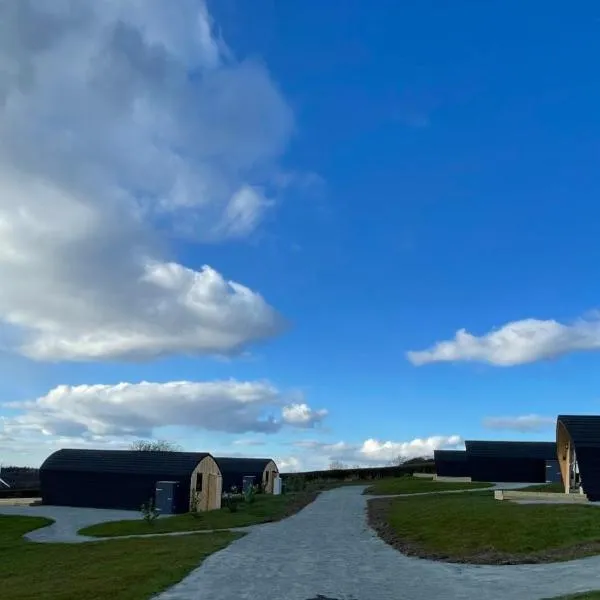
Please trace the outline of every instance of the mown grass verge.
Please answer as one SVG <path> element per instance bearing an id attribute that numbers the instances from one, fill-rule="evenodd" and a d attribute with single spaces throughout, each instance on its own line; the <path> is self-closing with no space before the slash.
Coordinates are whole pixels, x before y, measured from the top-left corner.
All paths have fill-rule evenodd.
<path id="1" fill-rule="evenodd" d="M 492 483 L 464 482 L 440 482 L 428 479 L 405 476 L 406 477 L 386 478 L 375 481 L 370 487 L 365 490 L 365 494 L 378 495 L 411 494 L 429 492 L 459 490 L 480 489 L 490 487 Z"/>
<path id="2" fill-rule="evenodd" d="M 600 600 L 600 591 L 589 591 L 591 592 L 586 592 L 578 594 L 563 596 L 557 598 L 547 599 L 548 600 Z"/>
<path id="3" fill-rule="evenodd" d="M 318 492 L 308 491 L 279 495 L 261 494 L 256 496 L 253 503 L 240 502 L 237 512 L 231 512 L 226 508 L 206 512 L 181 514 L 170 517 L 159 518 L 150 525 L 142 520 L 128 520 L 103 523 L 90 526 L 80 530 L 78 534 L 95 537 L 112 537 L 188 531 L 225 529 L 241 527 L 280 520 L 292 515 L 302 509 L 316 498 Z"/>
<path id="4" fill-rule="evenodd" d="M 241 535 L 228 532 L 200 535 L 95 542 L 79 544 L 45 544 L 30 542 L 21 537 L 27 532 L 51 524 L 51 520 L 36 517 L 0 516 L 0 597 L 12 600 L 130 600 L 145 600 L 173 585 L 182 579 L 209 555 L 225 547 Z"/>
<path id="5" fill-rule="evenodd" d="M 369 522 L 382 538 L 405 554 L 449 562 L 481 564 L 520 564 L 564 561 L 600 553 L 600 508 L 584 505 L 520 504 L 495 500 L 491 492 L 473 492 L 475 493 L 422 496 L 415 498 L 377 499 L 368 502 Z"/>

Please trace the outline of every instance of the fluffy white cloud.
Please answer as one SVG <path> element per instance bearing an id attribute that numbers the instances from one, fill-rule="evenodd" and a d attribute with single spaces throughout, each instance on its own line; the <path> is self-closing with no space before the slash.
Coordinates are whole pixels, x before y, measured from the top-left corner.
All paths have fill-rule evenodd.
<path id="1" fill-rule="evenodd" d="M 90 439 L 110 438 L 122 436 L 151 437 L 156 428 L 167 426 L 181 426 L 210 431 L 233 433 L 255 432 L 274 433 L 287 423 L 279 416 L 285 407 L 285 395 L 268 382 L 243 382 L 229 381 L 195 382 L 184 381 L 163 383 L 146 382 L 102 385 L 59 386 L 34 401 L 8 404 L 9 408 L 21 411 L 18 416 L 6 420 L 5 427 L 7 432 L 21 435 L 29 433 L 57 436 L 79 437 Z"/>
<path id="2" fill-rule="evenodd" d="M 299 440 L 292 444 L 303 452 L 301 456 L 297 457 L 302 464 L 316 470 L 327 469 L 330 463 L 338 461 L 352 466 L 356 465 L 365 467 L 370 466 L 385 466 L 398 460 L 407 460 L 413 458 L 433 456 L 434 450 L 442 448 L 463 448 L 463 441 L 459 435 L 451 435 L 449 436 L 432 436 L 425 438 L 417 438 L 407 441 L 381 441 L 371 438 L 361 443 L 347 443 L 343 441 L 335 443 L 328 443 L 315 440 Z"/>
<path id="3" fill-rule="evenodd" d="M 247 235 L 259 224 L 280 176 L 276 161 L 284 149 L 293 127 L 291 112 L 262 64 L 238 60 L 212 33 L 210 20 L 202 0 L 181 0 L 173 4 L 159 0 L 63 0 L 59 2 L 0 0 L 0 281 L 11 283 L 0 287 L 0 342 L 39 360 L 139 359 L 171 353 L 230 353 L 281 330 L 281 319 L 257 292 L 225 279 L 211 267 L 187 268 L 173 260 L 159 232 L 177 233 L 196 241 L 214 241 Z"/>
<path id="4" fill-rule="evenodd" d="M 513 366 L 557 357 L 574 351 L 591 351 L 600 349 L 600 320 L 596 319 L 578 321 L 571 325 L 565 325 L 553 320 L 526 319 L 509 323 L 498 329 L 478 337 L 473 335 L 462 329 L 457 332 L 453 340 L 439 342 L 427 350 L 407 352 L 407 358 L 417 366 L 437 362 L 475 361 L 488 363 L 497 366 Z"/>
<path id="5" fill-rule="evenodd" d="M 513 430 L 521 432 L 529 432 L 540 431 L 553 428 L 556 423 L 556 418 L 552 417 L 542 416 L 534 414 L 511 417 L 488 417 L 483 420 L 484 427 L 497 430 Z"/>
<path id="6" fill-rule="evenodd" d="M 328 413 L 327 409 L 314 410 L 305 403 L 293 403 L 283 408 L 282 413 L 283 422 L 297 427 L 310 428 L 321 422 L 326 417 Z"/>

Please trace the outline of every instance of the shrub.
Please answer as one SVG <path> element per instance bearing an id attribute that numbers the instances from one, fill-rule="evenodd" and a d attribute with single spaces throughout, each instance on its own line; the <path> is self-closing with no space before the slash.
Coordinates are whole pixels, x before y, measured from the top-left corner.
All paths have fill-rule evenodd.
<path id="1" fill-rule="evenodd" d="M 286 491 L 291 492 L 296 492 L 303 491 L 306 487 L 306 478 L 302 475 L 295 475 L 290 477 L 286 481 L 287 485 L 286 487 Z"/>
<path id="2" fill-rule="evenodd" d="M 240 503 L 243 497 L 239 494 L 236 486 L 232 486 L 230 492 L 227 492 L 222 495 L 222 507 L 229 509 L 230 512 L 237 512 Z"/>
<path id="3" fill-rule="evenodd" d="M 258 486 L 250 485 L 249 485 L 244 492 L 244 500 L 246 503 L 251 504 L 255 501 L 256 495 L 258 491 Z"/>
<path id="4" fill-rule="evenodd" d="M 193 492 L 190 499 L 190 512 L 194 518 L 201 518 L 201 513 L 199 510 L 199 500 L 198 493 Z"/>
<path id="5" fill-rule="evenodd" d="M 153 497 L 146 503 L 142 504 L 141 508 L 142 518 L 147 524 L 152 525 L 159 516 L 159 511 L 156 507 Z"/>

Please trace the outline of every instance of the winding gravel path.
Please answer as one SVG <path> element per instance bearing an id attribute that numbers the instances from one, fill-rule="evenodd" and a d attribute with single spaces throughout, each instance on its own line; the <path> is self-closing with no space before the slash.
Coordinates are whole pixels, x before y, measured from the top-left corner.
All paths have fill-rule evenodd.
<path id="1" fill-rule="evenodd" d="M 564 563 L 541 565 L 495 566 L 455 565 L 405 557 L 379 539 L 367 525 L 365 511 L 369 497 L 361 495 L 363 488 L 349 486 L 322 493 L 315 502 L 299 513 L 283 521 L 262 526 L 208 559 L 180 583 L 158 596 L 158 600 L 316 600 L 320 596 L 333 600 L 533 600 L 600 587 L 600 556 Z"/>
<path id="2" fill-rule="evenodd" d="M 540 565 L 496 566 L 456 565 L 403 556 L 378 538 L 366 523 L 366 502 L 375 496 L 362 496 L 363 487 L 349 486 L 322 493 L 315 502 L 297 514 L 283 521 L 247 528 L 248 534 L 222 551 L 213 555 L 177 585 L 158 596 L 156 600 L 480 600 L 534 600 L 600 588 L 600 556 L 563 563 Z M 0 506 L 0 514 L 40 516 L 56 519 L 54 525 L 26 534 L 30 541 L 76 543 L 100 540 L 77 535 L 77 529 L 100 522 L 127 519 L 139 519 L 139 512 L 41 506 Z M 508 488 L 504 483 L 494 486 Z"/>
<path id="3" fill-rule="evenodd" d="M 67 507 L 55 506 L 16 506 L 0 506 L 0 514 L 49 518 L 54 520 L 54 524 L 27 533 L 24 537 L 32 541 L 43 543 L 79 543 L 99 540 L 97 538 L 78 535 L 78 530 L 98 523 L 121 520 L 140 520 L 140 511 L 134 511 Z"/>

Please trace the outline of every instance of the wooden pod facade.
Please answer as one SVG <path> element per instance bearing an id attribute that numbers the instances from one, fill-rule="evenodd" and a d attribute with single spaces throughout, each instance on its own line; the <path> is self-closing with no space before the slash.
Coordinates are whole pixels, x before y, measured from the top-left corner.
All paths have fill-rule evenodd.
<path id="1" fill-rule="evenodd" d="M 193 471 L 190 482 L 190 511 L 205 511 L 217 509 L 221 507 L 222 488 L 223 481 L 221 472 L 214 458 L 210 455 L 204 457 Z"/>
<path id="2" fill-rule="evenodd" d="M 260 484 L 264 493 L 273 493 L 275 479 L 279 476 L 278 468 L 275 462 L 269 458 L 248 458 L 226 457 L 216 457 L 215 460 L 221 472 L 223 480 L 223 492 L 229 492 L 234 487 L 241 491 L 243 483 L 243 478 L 247 476 L 254 477 L 254 484 Z"/>
<path id="3" fill-rule="evenodd" d="M 157 483 L 162 482 L 174 482 L 175 488 L 173 503 L 173 513 L 183 513 L 192 510 L 209 510 L 221 508 L 221 479 L 219 470 L 212 456 L 206 453 L 115 450 L 62 449 L 49 456 L 40 468 L 40 478 L 42 502 L 49 505 L 132 510 L 140 510 L 141 505 L 155 498 Z"/>
<path id="4" fill-rule="evenodd" d="M 600 501 L 600 416 L 592 415 L 559 415 L 557 419 L 556 444 L 558 459 L 566 493 L 578 492 L 580 487 L 590 501 Z"/>

